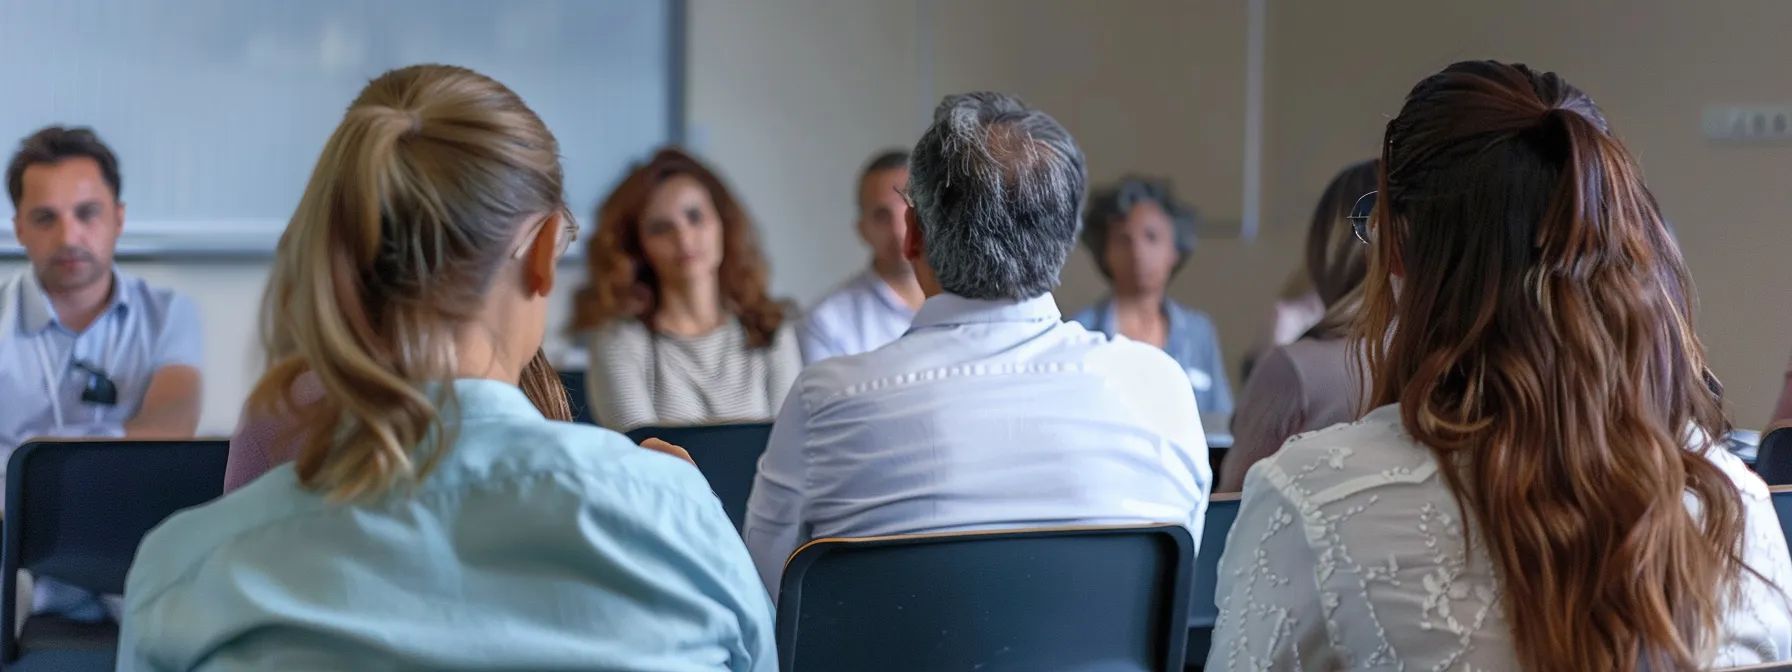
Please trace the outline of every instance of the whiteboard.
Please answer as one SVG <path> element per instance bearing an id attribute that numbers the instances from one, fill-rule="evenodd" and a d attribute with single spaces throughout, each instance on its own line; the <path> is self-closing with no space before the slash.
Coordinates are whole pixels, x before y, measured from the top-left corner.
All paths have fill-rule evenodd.
<path id="1" fill-rule="evenodd" d="M 675 0 L 0 0 L 0 127 L 0 143 L 8 160 L 22 138 L 46 125 L 91 126 L 120 158 L 122 199 L 129 208 L 119 256 L 263 256 L 271 254 L 325 143 L 346 107 L 368 80 L 389 69 L 429 61 L 470 67 L 509 85 L 539 114 L 561 143 L 570 206 L 584 221 L 632 162 L 645 159 L 657 146 L 682 140 L 683 3 Z M 0 256 L 22 256 L 9 225 L 0 237 Z M 10 199 L 0 199 L 8 223 L 13 217 Z"/>

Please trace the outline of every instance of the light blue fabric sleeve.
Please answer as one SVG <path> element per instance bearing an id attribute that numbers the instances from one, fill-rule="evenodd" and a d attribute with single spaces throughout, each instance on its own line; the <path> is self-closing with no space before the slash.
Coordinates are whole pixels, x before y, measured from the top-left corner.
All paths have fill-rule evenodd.
<path id="1" fill-rule="evenodd" d="M 185 295 L 175 294 L 168 303 L 167 312 L 163 319 L 161 333 L 156 335 L 153 366 L 157 369 L 168 366 L 183 365 L 203 370 L 204 351 L 202 322 L 196 304 Z"/>
<path id="2" fill-rule="evenodd" d="M 828 332 L 828 328 L 822 322 L 822 315 L 816 311 L 811 311 L 801 322 L 798 328 L 798 338 L 802 355 L 802 361 L 805 366 L 822 360 L 845 355 L 844 350 Z"/>
<path id="3" fill-rule="evenodd" d="M 742 536 L 766 588 L 776 601 L 785 562 L 798 546 L 808 540 L 801 527 L 806 506 L 806 451 L 808 413 L 802 394 L 803 379 L 799 377 L 775 424 L 765 452 L 761 457 L 754 486 L 750 496 Z"/>
<path id="4" fill-rule="evenodd" d="M 594 551 L 609 557 L 617 557 L 608 547 L 633 548 L 638 557 L 645 557 L 643 576 L 658 576 L 670 584 L 665 592 L 676 595 L 681 584 L 709 594 L 712 600 L 735 612 L 740 639 L 728 667 L 734 672 L 775 672 L 778 668 L 773 603 L 753 567 L 752 560 L 733 525 L 694 466 L 683 464 L 674 468 L 690 470 L 693 491 L 690 513 L 658 521 L 657 539 L 629 539 L 626 533 L 610 540 L 594 540 Z M 586 531 L 616 529 L 618 519 L 640 514 L 611 507 L 616 504 L 629 505 L 627 500 L 619 502 L 600 495 L 590 500 L 581 527 Z M 615 485 L 592 481 L 586 486 L 600 492 Z M 662 545 L 670 558 L 650 551 Z M 675 620 L 678 611 L 669 608 L 664 617 Z M 661 565 L 658 570 L 651 569 L 647 562 Z M 651 455 L 643 457 L 672 459 L 666 456 Z M 667 574 L 678 574 L 673 580 Z"/>

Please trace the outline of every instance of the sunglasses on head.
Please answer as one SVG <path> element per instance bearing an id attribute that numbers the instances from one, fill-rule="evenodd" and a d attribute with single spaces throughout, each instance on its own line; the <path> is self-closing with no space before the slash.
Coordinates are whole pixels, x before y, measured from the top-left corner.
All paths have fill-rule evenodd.
<path id="1" fill-rule="evenodd" d="M 1346 218 L 1351 222 L 1354 235 L 1361 242 L 1365 244 L 1370 243 L 1368 225 L 1378 200 L 1378 191 L 1370 191 L 1362 196 L 1356 201 Z"/>

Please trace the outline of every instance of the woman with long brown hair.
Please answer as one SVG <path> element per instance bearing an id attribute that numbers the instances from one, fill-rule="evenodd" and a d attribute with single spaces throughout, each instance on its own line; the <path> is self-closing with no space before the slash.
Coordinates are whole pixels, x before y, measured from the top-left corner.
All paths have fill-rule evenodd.
<path id="1" fill-rule="evenodd" d="M 1685 265 L 1633 160 L 1590 99 L 1556 75 L 1494 62 L 1465 62 L 1419 82 L 1385 132 L 1379 193 L 1364 233 L 1373 250 L 1357 338 L 1366 347 L 1375 409 L 1360 421 L 1299 437 L 1248 472 L 1239 516 L 1219 572 L 1237 581 L 1224 591 L 1208 669 L 1260 669 L 1695 670 L 1792 658 L 1792 613 L 1783 592 L 1792 564 L 1764 485 L 1720 443 L 1728 428 L 1690 313 L 1691 284 Z"/>
<path id="2" fill-rule="evenodd" d="M 589 405 L 600 424 L 620 431 L 648 425 L 674 425 L 736 420 L 768 420 L 776 415 L 802 364 L 789 307 L 768 295 L 769 272 L 744 209 L 714 172 L 689 154 L 668 147 L 629 174 L 599 208 L 599 227 L 588 249 L 589 283 L 577 293 L 572 330 L 589 333 Z"/>
<path id="3" fill-rule="evenodd" d="M 558 143 L 534 112 L 503 84 L 463 68 L 429 65 L 391 71 L 368 83 L 328 141 L 276 253 L 262 312 L 269 369 L 253 389 L 250 406 L 291 420 L 284 442 L 297 443 L 297 456 L 212 504 L 176 515 L 146 537 L 130 570 L 118 669 L 478 669 L 483 670 L 776 669 L 769 600 L 743 546 L 700 473 L 671 447 L 643 450 L 619 434 L 569 421 L 565 392 L 540 351 L 558 261 L 578 231 L 565 209 Z"/>
<path id="4" fill-rule="evenodd" d="M 1227 452 L 1215 485 L 1215 492 L 1238 492 L 1249 467 L 1277 450 L 1290 436 L 1356 419 L 1364 396 L 1358 351 L 1348 346 L 1349 329 L 1362 304 L 1361 288 L 1368 266 L 1367 247 L 1355 238 L 1349 216 L 1359 197 L 1375 188 L 1380 168 L 1377 161 L 1366 161 L 1349 166 L 1335 176 L 1324 191 L 1310 221 L 1304 269 L 1325 309 L 1322 319 L 1296 341 L 1272 349 L 1258 361 L 1243 390 L 1231 426 L 1235 444 Z"/>

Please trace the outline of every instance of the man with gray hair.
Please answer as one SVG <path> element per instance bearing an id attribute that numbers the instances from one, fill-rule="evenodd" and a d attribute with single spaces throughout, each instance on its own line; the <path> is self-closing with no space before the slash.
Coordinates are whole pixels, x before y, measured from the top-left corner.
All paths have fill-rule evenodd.
<path id="1" fill-rule="evenodd" d="M 784 562 L 790 553 L 810 539 L 1081 524 L 1182 523 L 1199 539 L 1211 482 L 1206 444 L 1192 390 L 1181 368 L 1160 349 L 1063 322 L 1051 293 L 1077 237 L 1086 178 L 1083 155 L 1068 132 L 1049 116 L 1005 94 L 975 93 L 946 97 L 912 155 L 905 252 L 926 297 L 909 331 L 880 350 L 818 362 L 800 374 L 777 420 L 750 499 L 743 534 L 763 579 L 776 597 Z"/>

